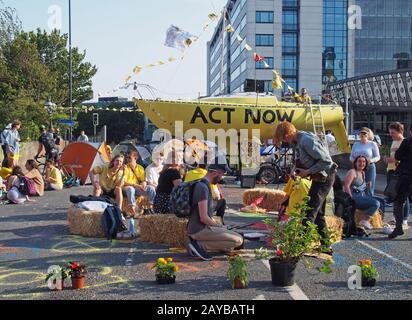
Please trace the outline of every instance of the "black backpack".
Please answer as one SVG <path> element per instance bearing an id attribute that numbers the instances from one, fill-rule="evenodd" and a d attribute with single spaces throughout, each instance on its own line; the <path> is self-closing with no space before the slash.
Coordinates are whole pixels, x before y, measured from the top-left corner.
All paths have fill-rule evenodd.
<path id="1" fill-rule="evenodd" d="M 102 218 L 102 222 L 105 234 L 108 240 L 112 241 L 112 239 L 116 239 L 117 233 L 122 232 L 127 230 L 127 227 L 123 221 L 122 213 L 118 205 L 109 205 L 103 213 Z"/>

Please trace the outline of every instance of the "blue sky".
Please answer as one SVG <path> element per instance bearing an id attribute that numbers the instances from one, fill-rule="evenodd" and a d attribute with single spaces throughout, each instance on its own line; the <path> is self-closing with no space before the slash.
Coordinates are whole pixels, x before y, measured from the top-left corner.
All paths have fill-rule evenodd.
<path id="1" fill-rule="evenodd" d="M 190 48 L 187 55 L 183 61 L 145 70 L 139 75 L 133 78 L 138 82 L 151 84 L 159 90 L 162 97 L 175 98 L 195 98 L 200 93 L 206 95 L 206 44 L 213 32 L 216 22 L 212 24 L 206 32 L 202 34 L 202 27 L 208 20 L 208 14 L 212 12 L 220 12 L 227 0 L 158 0 L 154 1 L 132 0 L 72 0 L 72 44 L 87 52 L 86 60 L 91 62 L 98 67 L 98 72 L 93 81 L 93 87 L 96 98 L 98 93 L 104 93 L 124 84 L 125 77 L 132 74 L 133 67 L 137 65 L 145 65 L 174 56 L 179 57 L 180 51 L 164 46 L 166 31 L 171 24 L 175 25 L 186 31 L 196 35 L 202 35 L 199 41 Z M 68 0 L 4 0 L 5 5 L 16 8 L 19 16 L 22 21 L 24 30 L 29 31 L 38 28 L 49 30 L 48 25 L 49 17 L 48 10 L 51 5 L 59 5 L 62 9 L 62 32 L 68 33 Z M 130 92 L 121 92 L 113 95 L 131 96 Z"/>

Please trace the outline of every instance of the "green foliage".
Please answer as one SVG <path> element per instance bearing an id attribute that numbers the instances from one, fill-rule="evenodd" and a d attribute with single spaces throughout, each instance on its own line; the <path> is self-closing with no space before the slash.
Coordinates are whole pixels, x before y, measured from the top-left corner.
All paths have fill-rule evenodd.
<path id="1" fill-rule="evenodd" d="M 174 263 L 172 258 L 166 258 L 168 259 L 163 258 L 159 258 L 153 266 L 152 269 L 155 269 L 156 274 L 158 277 L 165 278 L 171 278 L 176 275 L 176 274 L 179 270 L 178 266 Z"/>
<path id="2" fill-rule="evenodd" d="M 239 256 L 234 256 L 236 257 L 232 257 L 228 258 L 229 262 L 229 268 L 227 272 L 227 275 L 231 283 L 232 287 L 233 289 L 235 285 L 235 279 L 238 278 L 243 285 L 246 286 L 249 284 L 249 277 L 248 266 L 246 262 L 243 258 Z"/>
<path id="3" fill-rule="evenodd" d="M 366 279 L 376 279 L 378 276 L 379 275 L 377 270 L 373 265 L 372 261 L 370 260 L 360 260 L 358 264 L 361 268 L 362 273 L 362 277 Z"/>

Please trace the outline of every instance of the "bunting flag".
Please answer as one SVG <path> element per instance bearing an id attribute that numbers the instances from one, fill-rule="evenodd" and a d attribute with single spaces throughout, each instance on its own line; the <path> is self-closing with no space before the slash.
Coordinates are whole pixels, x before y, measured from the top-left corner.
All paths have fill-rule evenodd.
<path id="1" fill-rule="evenodd" d="M 195 41 L 199 38 L 198 37 L 193 35 L 188 32 L 184 31 L 179 28 L 175 26 L 171 25 L 167 31 L 166 37 L 165 46 L 175 48 L 183 52 Z"/>
<path id="2" fill-rule="evenodd" d="M 127 83 L 133 78 L 130 76 L 128 76 L 125 80 L 126 84 Z"/>
<path id="3" fill-rule="evenodd" d="M 235 32 L 235 29 L 233 28 L 231 24 L 230 24 L 226 27 L 226 31 L 227 33 L 231 33 Z"/>
<path id="4" fill-rule="evenodd" d="M 283 84 L 282 84 L 284 81 L 282 77 L 280 75 L 276 70 L 272 70 L 273 74 L 272 87 L 274 89 L 283 89 Z"/>
<path id="5" fill-rule="evenodd" d="M 254 53 L 254 56 L 255 62 L 261 62 L 265 60 L 264 56 L 261 56 L 256 53 Z"/>
<path id="6" fill-rule="evenodd" d="M 245 46 L 244 46 L 247 51 L 252 51 L 252 47 L 250 46 L 246 43 Z"/>
<path id="7" fill-rule="evenodd" d="M 209 19 L 213 21 L 214 20 L 216 20 L 219 16 L 218 15 L 214 13 L 210 13 L 208 16 Z"/>
<path id="8" fill-rule="evenodd" d="M 143 68 L 139 66 L 137 66 L 133 69 L 133 73 L 138 74 L 142 71 Z"/>
<path id="9" fill-rule="evenodd" d="M 236 36 L 237 41 L 242 42 L 244 40 L 238 33 Z"/>
<path id="10" fill-rule="evenodd" d="M 265 60 L 264 63 L 265 68 L 270 68 L 270 66 Z"/>

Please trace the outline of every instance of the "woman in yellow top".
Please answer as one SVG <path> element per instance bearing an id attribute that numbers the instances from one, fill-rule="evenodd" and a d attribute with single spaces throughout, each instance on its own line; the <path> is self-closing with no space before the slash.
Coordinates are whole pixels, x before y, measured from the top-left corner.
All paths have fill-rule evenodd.
<path id="1" fill-rule="evenodd" d="M 46 162 L 46 180 L 45 178 L 46 186 L 46 190 L 62 190 L 63 188 L 63 184 L 62 175 L 59 169 L 55 167 L 54 160 L 49 158 Z"/>
<path id="2" fill-rule="evenodd" d="M 153 205 L 156 194 L 156 189 L 152 186 L 147 184 L 145 180 L 145 172 L 144 168 L 137 163 L 139 156 L 138 151 L 131 151 L 127 157 L 127 164 L 125 172 L 125 181 L 124 185 L 123 192 L 127 197 L 128 201 L 128 215 L 133 217 L 136 213 L 136 196 L 147 196 L 148 201 L 151 207 Z M 147 209 L 145 214 L 153 214 L 152 209 Z"/>
<path id="3" fill-rule="evenodd" d="M 106 195 L 115 198 L 116 202 L 121 209 L 123 200 L 122 189 L 124 182 L 125 171 L 124 168 L 124 161 L 125 159 L 123 153 L 115 157 L 111 160 L 110 164 L 105 166 L 97 166 L 91 171 L 89 176 L 94 188 L 94 196 L 98 197 L 102 195 Z"/>
<path id="4" fill-rule="evenodd" d="M 214 211 L 216 211 L 216 215 L 222 218 L 222 222 L 224 225 L 223 221 L 225 213 L 226 205 L 226 200 L 224 199 L 222 194 L 217 184 L 212 184 L 211 187 L 214 207 Z M 202 164 L 201 164 L 195 169 L 191 170 L 186 174 L 185 178 L 185 182 L 189 182 L 197 180 L 204 178 L 207 173 L 206 165 Z"/>

